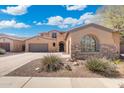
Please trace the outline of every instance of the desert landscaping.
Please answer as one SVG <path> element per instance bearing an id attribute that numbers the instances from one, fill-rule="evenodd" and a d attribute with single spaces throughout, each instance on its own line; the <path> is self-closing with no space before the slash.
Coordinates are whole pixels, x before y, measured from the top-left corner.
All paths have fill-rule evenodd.
<path id="1" fill-rule="evenodd" d="M 24 76 L 41 77 L 90 77 L 95 78 L 110 77 L 123 78 L 124 76 L 124 65 L 123 60 L 119 60 L 113 61 L 114 62 L 110 65 L 114 67 L 108 67 L 107 69 L 112 72 L 109 73 L 106 73 L 106 70 L 105 72 L 101 69 L 104 69 L 104 66 L 100 64 L 99 63 L 99 62 L 94 63 L 94 64 L 90 64 L 90 62 L 89 61 L 89 65 L 91 65 L 92 69 L 88 68 L 87 64 L 88 62 L 87 60 L 73 60 L 68 58 L 64 59 L 62 59 L 59 57 L 52 55 L 47 55 L 49 56 L 45 56 L 48 58 L 37 59 L 30 62 L 11 72 L 6 75 L 7 76 Z M 92 63 L 94 62 L 92 61 L 100 61 L 99 59 L 93 58 L 91 59 Z M 57 60 L 53 58 L 53 57 L 57 57 Z M 49 66 L 49 68 L 47 64 L 51 64 Z M 104 59 L 102 60 L 109 61 L 105 59 Z M 93 67 L 94 65 L 95 69 Z M 46 63 L 43 62 L 45 61 Z M 107 63 L 106 61 L 105 64 Z M 49 58 L 51 59 L 48 59 Z M 59 63 L 56 63 L 57 62 Z M 116 75 L 113 75 L 114 74 Z"/>

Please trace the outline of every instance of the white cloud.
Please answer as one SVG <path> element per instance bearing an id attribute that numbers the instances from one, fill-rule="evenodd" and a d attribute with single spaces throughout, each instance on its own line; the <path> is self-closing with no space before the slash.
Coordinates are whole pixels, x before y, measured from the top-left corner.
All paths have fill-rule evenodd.
<path id="1" fill-rule="evenodd" d="M 88 6 L 84 5 L 68 5 L 67 4 L 66 9 L 70 11 L 74 10 L 78 10 L 79 11 L 83 10 Z"/>
<path id="2" fill-rule="evenodd" d="M 60 16 L 56 16 L 48 18 L 48 23 L 46 24 L 51 25 L 62 25 L 64 19 Z"/>
<path id="3" fill-rule="evenodd" d="M 34 24 L 38 23 L 36 22 L 38 21 L 33 21 Z"/>
<path id="4" fill-rule="evenodd" d="M 65 24 L 70 25 L 71 24 L 73 26 L 77 24 L 78 23 L 78 19 L 70 17 L 66 18 L 65 18 L 63 22 Z"/>
<path id="5" fill-rule="evenodd" d="M 13 36 L 17 36 L 17 34 L 11 33 L 2 33 L 4 34 Z"/>
<path id="6" fill-rule="evenodd" d="M 85 24 L 92 23 L 95 16 L 95 14 L 94 16 L 92 12 L 88 12 L 86 13 L 81 16 L 80 16 L 78 24 Z"/>
<path id="7" fill-rule="evenodd" d="M 42 24 L 40 21 L 40 25 L 47 25 L 58 26 L 60 28 L 64 28 L 73 27 L 77 25 L 81 25 L 95 22 L 94 17 L 95 19 L 95 15 L 91 12 L 88 12 L 84 14 L 79 17 L 79 19 L 70 17 L 64 18 L 60 16 L 56 16 L 48 18 L 47 17 L 47 22 L 43 22 Z"/>
<path id="8" fill-rule="evenodd" d="M 4 20 L 0 21 L 0 29 L 5 28 L 26 28 L 31 26 L 28 25 L 23 23 L 19 23 L 14 20 Z"/>
<path id="9" fill-rule="evenodd" d="M 27 8 L 31 6 L 27 5 L 20 5 L 18 6 L 9 6 L 5 9 L 1 9 L 1 11 L 8 14 L 15 15 L 15 16 L 18 15 L 22 15 L 26 13 L 27 13 Z"/>
<path id="10" fill-rule="evenodd" d="M 64 18 L 60 16 L 56 16 L 48 18 L 47 26 L 48 25 L 52 25 L 57 26 L 61 28 L 67 28 L 69 26 L 73 26 L 79 21 L 75 18 L 70 18 L 72 17 Z"/>
<path id="11" fill-rule="evenodd" d="M 38 22 L 34 24 L 38 25 L 42 25 L 42 23 L 40 22 Z"/>

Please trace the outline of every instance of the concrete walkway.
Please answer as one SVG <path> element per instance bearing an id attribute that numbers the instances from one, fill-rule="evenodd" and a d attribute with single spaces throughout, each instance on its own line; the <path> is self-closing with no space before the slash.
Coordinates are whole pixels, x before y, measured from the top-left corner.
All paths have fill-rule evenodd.
<path id="1" fill-rule="evenodd" d="M 0 57 L 0 76 L 2 76 L 9 73 L 10 72 L 14 70 L 27 63 L 31 62 L 31 61 L 36 59 L 41 58 L 46 55 L 51 54 L 51 53 L 23 53 L 23 55 L 21 52 L 21 54 L 9 56 L 4 57 Z M 60 56 L 64 58 L 66 58 L 70 56 L 65 54 L 59 53 L 52 53 L 53 54 Z"/>
<path id="2" fill-rule="evenodd" d="M 1 77 L 0 80 L 0 88 L 119 88 L 121 84 L 124 84 L 124 79 L 117 79 L 101 78 L 57 78 L 53 77 L 55 78 L 49 77 Z"/>

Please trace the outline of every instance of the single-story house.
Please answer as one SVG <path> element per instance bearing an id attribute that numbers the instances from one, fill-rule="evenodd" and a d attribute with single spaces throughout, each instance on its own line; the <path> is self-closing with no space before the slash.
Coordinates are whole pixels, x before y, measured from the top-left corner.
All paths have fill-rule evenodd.
<path id="1" fill-rule="evenodd" d="M 113 31 L 113 30 L 97 24 L 91 23 L 92 24 L 87 24 L 87 25 L 75 28 L 68 31 L 60 31 L 54 30 L 47 32 L 40 33 L 36 36 L 29 38 L 25 39 L 24 41 L 22 40 L 15 40 L 11 38 L 11 39 L 8 37 L 10 41 L 9 42 L 9 43 L 17 41 L 19 45 L 20 42 L 20 50 L 22 50 L 22 45 L 25 44 L 25 51 L 28 52 L 64 52 L 70 54 L 71 54 L 72 57 L 80 58 L 84 57 L 84 58 L 90 55 L 104 56 L 108 56 L 110 57 L 114 54 L 119 54 L 120 52 L 120 37 L 119 32 Z M 10 47 L 11 45 L 10 50 L 13 50 L 12 47 L 13 46 L 18 47 L 15 45 L 11 44 L 9 45 Z"/>
<path id="2" fill-rule="evenodd" d="M 6 50 L 8 52 L 20 52 L 24 51 L 25 41 L 24 43 L 24 38 L 20 38 L 15 36 L 12 36 L 4 34 L 0 34 L 0 48 L 2 48 Z"/>
<path id="3" fill-rule="evenodd" d="M 115 31 L 113 31 L 113 30 L 100 25 L 94 24 L 92 23 L 90 24 L 76 28 L 73 29 L 69 31 L 67 36 L 66 37 L 66 52 L 71 54 L 72 57 L 80 58 L 84 58 L 84 59 L 90 56 L 96 56 L 103 57 L 105 56 L 110 58 L 111 57 L 115 57 L 119 56 L 120 52 L 120 36 L 119 32 Z"/>

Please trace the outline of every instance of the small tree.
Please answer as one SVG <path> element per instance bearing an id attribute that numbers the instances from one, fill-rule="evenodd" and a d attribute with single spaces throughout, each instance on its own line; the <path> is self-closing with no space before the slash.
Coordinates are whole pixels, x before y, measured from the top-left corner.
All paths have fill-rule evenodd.
<path id="1" fill-rule="evenodd" d="M 124 6 L 117 6 L 113 5 L 115 6 L 109 5 L 111 6 L 104 6 L 97 10 L 97 15 L 99 15 L 99 23 L 105 26 L 115 30 L 115 31 L 119 31 L 122 36 L 124 36 Z"/>

